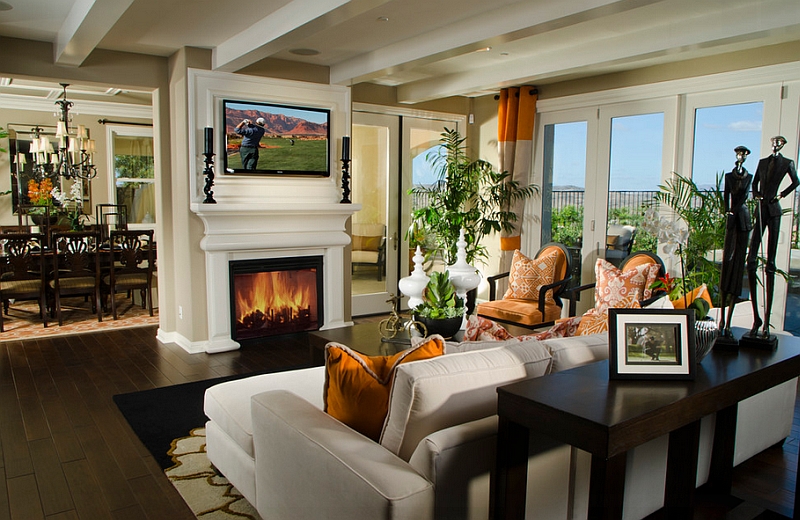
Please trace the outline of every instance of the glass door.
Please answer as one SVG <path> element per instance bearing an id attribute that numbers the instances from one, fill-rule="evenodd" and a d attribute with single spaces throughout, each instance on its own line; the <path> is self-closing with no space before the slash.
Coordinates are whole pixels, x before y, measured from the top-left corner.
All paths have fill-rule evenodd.
<path id="1" fill-rule="evenodd" d="M 594 177 L 592 189 L 597 195 L 587 202 L 586 211 L 592 214 L 592 242 L 595 248 L 595 258 L 603 258 L 618 266 L 632 251 L 657 251 L 657 237 L 646 233 L 641 227 L 644 211 L 663 183 L 672 175 L 676 159 L 675 148 L 677 98 L 660 101 L 634 102 L 601 108 L 599 115 L 598 175 Z"/>
<path id="2" fill-rule="evenodd" d="M 397 294 L 397 269 L 401 238 L 398 221 L 399 187 L 398 149 L 399 119 L 395 116 L 354 112 L 352 128 L 352 155 L 351 200 L 363 206 L 352 218 L 352 314 L 356 316 L 386 312 L 392 309 L 388 301 L 390 293 Z"/>
<path id="3" fill-rule="evenodd" d="M 435 152 L 440 145 L 441 134 L 448 128 L 462 131 L 456 121 L 447 121 L 436 119 L 424 119 L 412 117 L 403 117 L 403 166 L 402 187 L 403 193 L 407 193 L 414 186 L 430 185 L 438 181 L 438 172 L 433 169 L 428 158 L 430 153 Z M 426 206 L 428 202 L 420 195 L 404 196 L 402 211 L 402 225 L 404 230 L 408 230 L 411 224 L 411 215 L 415 209 Z M 412 258 L 417 244 L 406 239 L 403 243 L 405 250 L 405 254 L 401 255 L 401 271 L 406 277 L 413 268 Z M 420 246 L 425 250 L 425 243 Z"/>
<path id="4" fill-rule="evenodd" d="M 544 126 L 542 202 L 542 245 L 552 241 L 564 244 L 570 250 L 573 267 L 573 279 L 572 286 L 580 285 L 580 280 L 584 222 L 584 202 L 587 167 L 588 121 L 583 121 L 548 124 Z"/>

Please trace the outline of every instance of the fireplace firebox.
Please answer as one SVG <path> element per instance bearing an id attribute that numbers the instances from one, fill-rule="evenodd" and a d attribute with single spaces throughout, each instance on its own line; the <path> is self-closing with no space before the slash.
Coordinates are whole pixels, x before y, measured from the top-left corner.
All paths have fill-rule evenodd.
<path id="1" fill-rule="evenodd" d="M 323 256 L 302 257 L 273 258 L 233 261 L 229 263 L 230 274 L 231 330 L 233 340 L 243 344 L 255 343 L 259 338 L 316 330 L 320 328 L 323 321 Z"/>

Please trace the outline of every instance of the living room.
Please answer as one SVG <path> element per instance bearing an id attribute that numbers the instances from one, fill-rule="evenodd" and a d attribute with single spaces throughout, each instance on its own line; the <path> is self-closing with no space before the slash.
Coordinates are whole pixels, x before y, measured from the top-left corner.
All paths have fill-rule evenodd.
<path id="1" fill-rule="evenodd" d="M 584 42 L 565 53 L 519 58 L 536 64 L 536 71 L 514 59 L 511 65 L 489 51 L 480 52 L 492 38 L 486 33 L 459 26 L 465 36 L 454 42 L 437 42 L 442 51 L 428 55 L 467 61 L 477 70 L 484 59 L 485 78 L 461 77 L 462 72 L 401 86 L 401 80 L 382 76 L 381 71 L 409 69 L 414 61 L 432 62 L 434 58 L 420 57 L 405 64 L 396 57 L 369 71 L 358 60 L 335 67 L 311 61 L 291 62 L 289 50 L 304 41 L 302 23 L 282 47 L 283 55 L 243 64 L 232 59 L 220 67 L 220 52 L 230 48 L 187 38 L 179 50 L 169 51 L 124 50 L 120 44 L 95 44 L 79 64 L 54 59 L 54 44 L 44 38 L 0 31 L 0 76 L 46 82 L 128 89 L 150 95 L 157 168 L 157 230 L 159 245 L 159 327 L 156 333 L 161 342 L 206 358 L 229 327 L 228 309 L 208 291 L 214 283 L 206 224 L 200 216 L 203 193 L 203 128 L 221 129 L 215 103 L 227 95 L 257 101 L 309 102 L 331 107 L 334 115 L 329 179 L 294 184 L 262 179 L 225 178 L 217 162 L 217 206 L 239 203 L 257 207 L 251 219 L 272 218 L 305 187 L 312 204 L 335 206 L 341 197 L 339 149 L 358 113 L 369 111 L 398 118 L 422 116 L 434 121 L 443 114 L 464 121 L 463 129 L 476 156 L 497 160 L 497 103 L 494 97 L 501 85 L 534 85 L 539 89 L 538 128 L 579 120 L 593 121 L 588 134 L 598 134 L 598 118 L 658 111 L 667 115 L 662 173 L 691 170 L 691 110 L 704 107 L 707 99 L 723 96 L 728 104 L 763 102 L 762 148 L 752 156 L 763 156 L 771 135 L 785 135 L 789 140 L 783 154 L 797 159 L 798 84 L 800 77 L 797 5 L 782 1 L 768 8 L 758 2 L 739 2 L 713 15 L 689 16 L 694 9 L 685 2 L 594 2 L 591 7 L 562 4 L 574 12 L 539 13 L 546 22 L 525 24 L 533 34 L 561 27 L 563 33 L 550 34 L 567 40 L 586 27 L 581 21 L 604 33 L 640 20 L 632 15 L 645 8 L 685 13 L 686 33 L 676 44 L 662 42 L 674 29 L 643 27 L 633 35 L 615 34 L 606 46 Z M 332 325 L 352 320 L 349 263 L 343 216 L 338 215 L 334 258 L 342 282 L 329 292 Z M 532 203 L 525 215 L 522 249 L 533 254 L 542 240 L 537 203 Z M 596 225 L 598 236 L 584 235 L 584 277 L 592 276 L 591 265 L 597 251 L 590 244 L 605 241 L 605 217 Z M 393 283 L 408 270 L 408 255 L 402 239 L 405 228 L 397 222 L 398 244 Z M 542 184 L 542 140 L 536 141 L 532 182 Z M 0 156 L 0 190 L 10 189 L 10 157 Z M 17 223 L 7 197 L 0 199 L 0 224 Z M 357 33 L 367 16 L 377 20 L 378 5 L 371 9 L 359 2 L 364 17 L 353 22 Z M 109 181 L 101 181 L 92 187 L 97 202 L 108 198 Z M 394 19 L 402 19 L 404 10 L 394 6 L 399 16 L 370 25 L 364 32 L 377 33 Z M 588 164 L 595 164 L 606 141 L 592 141 Z M 42 108 L 34 119 L 46 123 L 54 121 L 53 109 Z M 779 249 L 784 268 L 789 266 L 791 251 L 787 240 Z M 587 194 L 608 191 L 607 185 L 586 184 Z M 487 276 L 502 269 L 495 260 L 482 269 Z M 790 291 L 786 284 L 775 292 L 782 305 Z M 408 52 L 412 41 L 405 41 L 388 50 Z M 91 123 L 93 136 L 105 133 L 101 126 Z M 301 86 L 307 90 L 287 96 L 284 92 Z M 732 156 L 719 166 L 720 171 L 734 164 Z M 491 241 L 492 259 L 497 259 L 498 245 Z M 215 231 L 216 241 L 226 233 L 224 226 Z M 115 24 L 106 20 L 102 25 L 109 33 Z M 175 354 L 189 365 L 193 356 Z M 603 14 L 621 16 L 602 23 Z M 372 50 L 361 58 L 366 61 L 380 50 Z M 29 122 L 13 117 L 0 123 Z M 396 292 L 396 285 L 388 284 L 385 293 Z M 419 10 L 438 17 L 421 3 Z M 137 122 L 148 118 L 120 116 Z M 709 19 L 724 19 L 724 23 L 710 24 Z M 430 37 L 446 32 L 430 29 Z M 349 32 L 335 25 L 331 32 Z M 208 89 L 194 88 L 205 80 Z M 449 12 L 467 8 L 449 6 Z"/>

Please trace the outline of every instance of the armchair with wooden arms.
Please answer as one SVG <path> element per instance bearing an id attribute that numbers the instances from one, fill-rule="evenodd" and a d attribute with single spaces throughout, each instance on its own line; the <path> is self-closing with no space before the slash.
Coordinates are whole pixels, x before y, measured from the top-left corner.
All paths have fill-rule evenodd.
<path id="1" fill-rule="evenodd" d="M 639 251 L 631 254 L 622 260 L 618 269 L 622 277 L 636 269 L 645 266 L 657 265 L 658 269 L 655 277 L 664 277 L 665 269 L 662 259 L 655 254 L 648 251 Z M 589 289 L 595 289 L 597 285 L 597 280 L 593 282 L 575 287 L 564 293 L 564 298 L 570 299 L 569 308 L 569 317 L 576 316 L 577 312 L 577 302 L 580 301 L 581 293 Z M 642 294 L 647 294 L 648 297 L 639 301 L 639 304 L 643 307 L 664 296 L 663 292 L 650 294 L 649 287 L 642 287 Z M 644 285 L 648 285 L 653 282 L 647 278 L 640 280 Z"/>
<path id="2" fill-rule="evenodd" d="M 489 301 L 479 304 L 476 311 L 479 316 L 503 323 L 510 324 L 529 329 L 534 329 L 552 324 L 561 317 L 563 304 L 560 297 L 571 279 L 571 257 L 566 245 L 552 242 L 542 246 L 533 259 L 526 258 L 520 251 L 515 251 L 510 271 L 487 278 L 490 285 L 490 296 Z M 508 277 L 508 289 L 502 299 L 496 299 L 498 282 Z"/>

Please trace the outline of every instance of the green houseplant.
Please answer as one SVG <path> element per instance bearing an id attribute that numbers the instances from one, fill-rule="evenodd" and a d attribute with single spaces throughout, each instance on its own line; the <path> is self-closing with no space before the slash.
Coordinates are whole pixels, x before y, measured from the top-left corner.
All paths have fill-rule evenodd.
<path id="1" fill-rule="evenodd" d="M 408 193 L 417 195 L 427 200 L 428 204 L 412 212 L 412 227 L 405 237 L 411 242 L 424 244 L 426 258 L 439 254 L 448 266 L 456 260 L 457 243 L 461 228 L 465 229 L 467 260 L 471 265 L 476 259 L 485 262 L 488 255 L 481 241 L 486 235 L 501 231 L 511 231 L 518 218 L 512 209 L 517 202 L 528 198 L 539 191 L 536 185 L 523 185 L 513 180 L 508 172 L 497 172 L 489 161 L 469 159 L 465 144 L 466 139 L 458 131 L 445 128 L 440 139 L 440 146 L 426 157 L 437 173 L 438 181 L 430 186 L 416 186 Z"/>
<path id="2" fill-rule="evenodd" d="M 413 309 L 415 320 L 424 324 L 429 334 L 441 334 L 444 338 L 452 337 L 460 328 L 466 310 L 464 300 L 456 295 L 456 290 L 449 278 L 449 272 L 431 272 L 430 279 L 421 296 L 422 302 Z"/>

